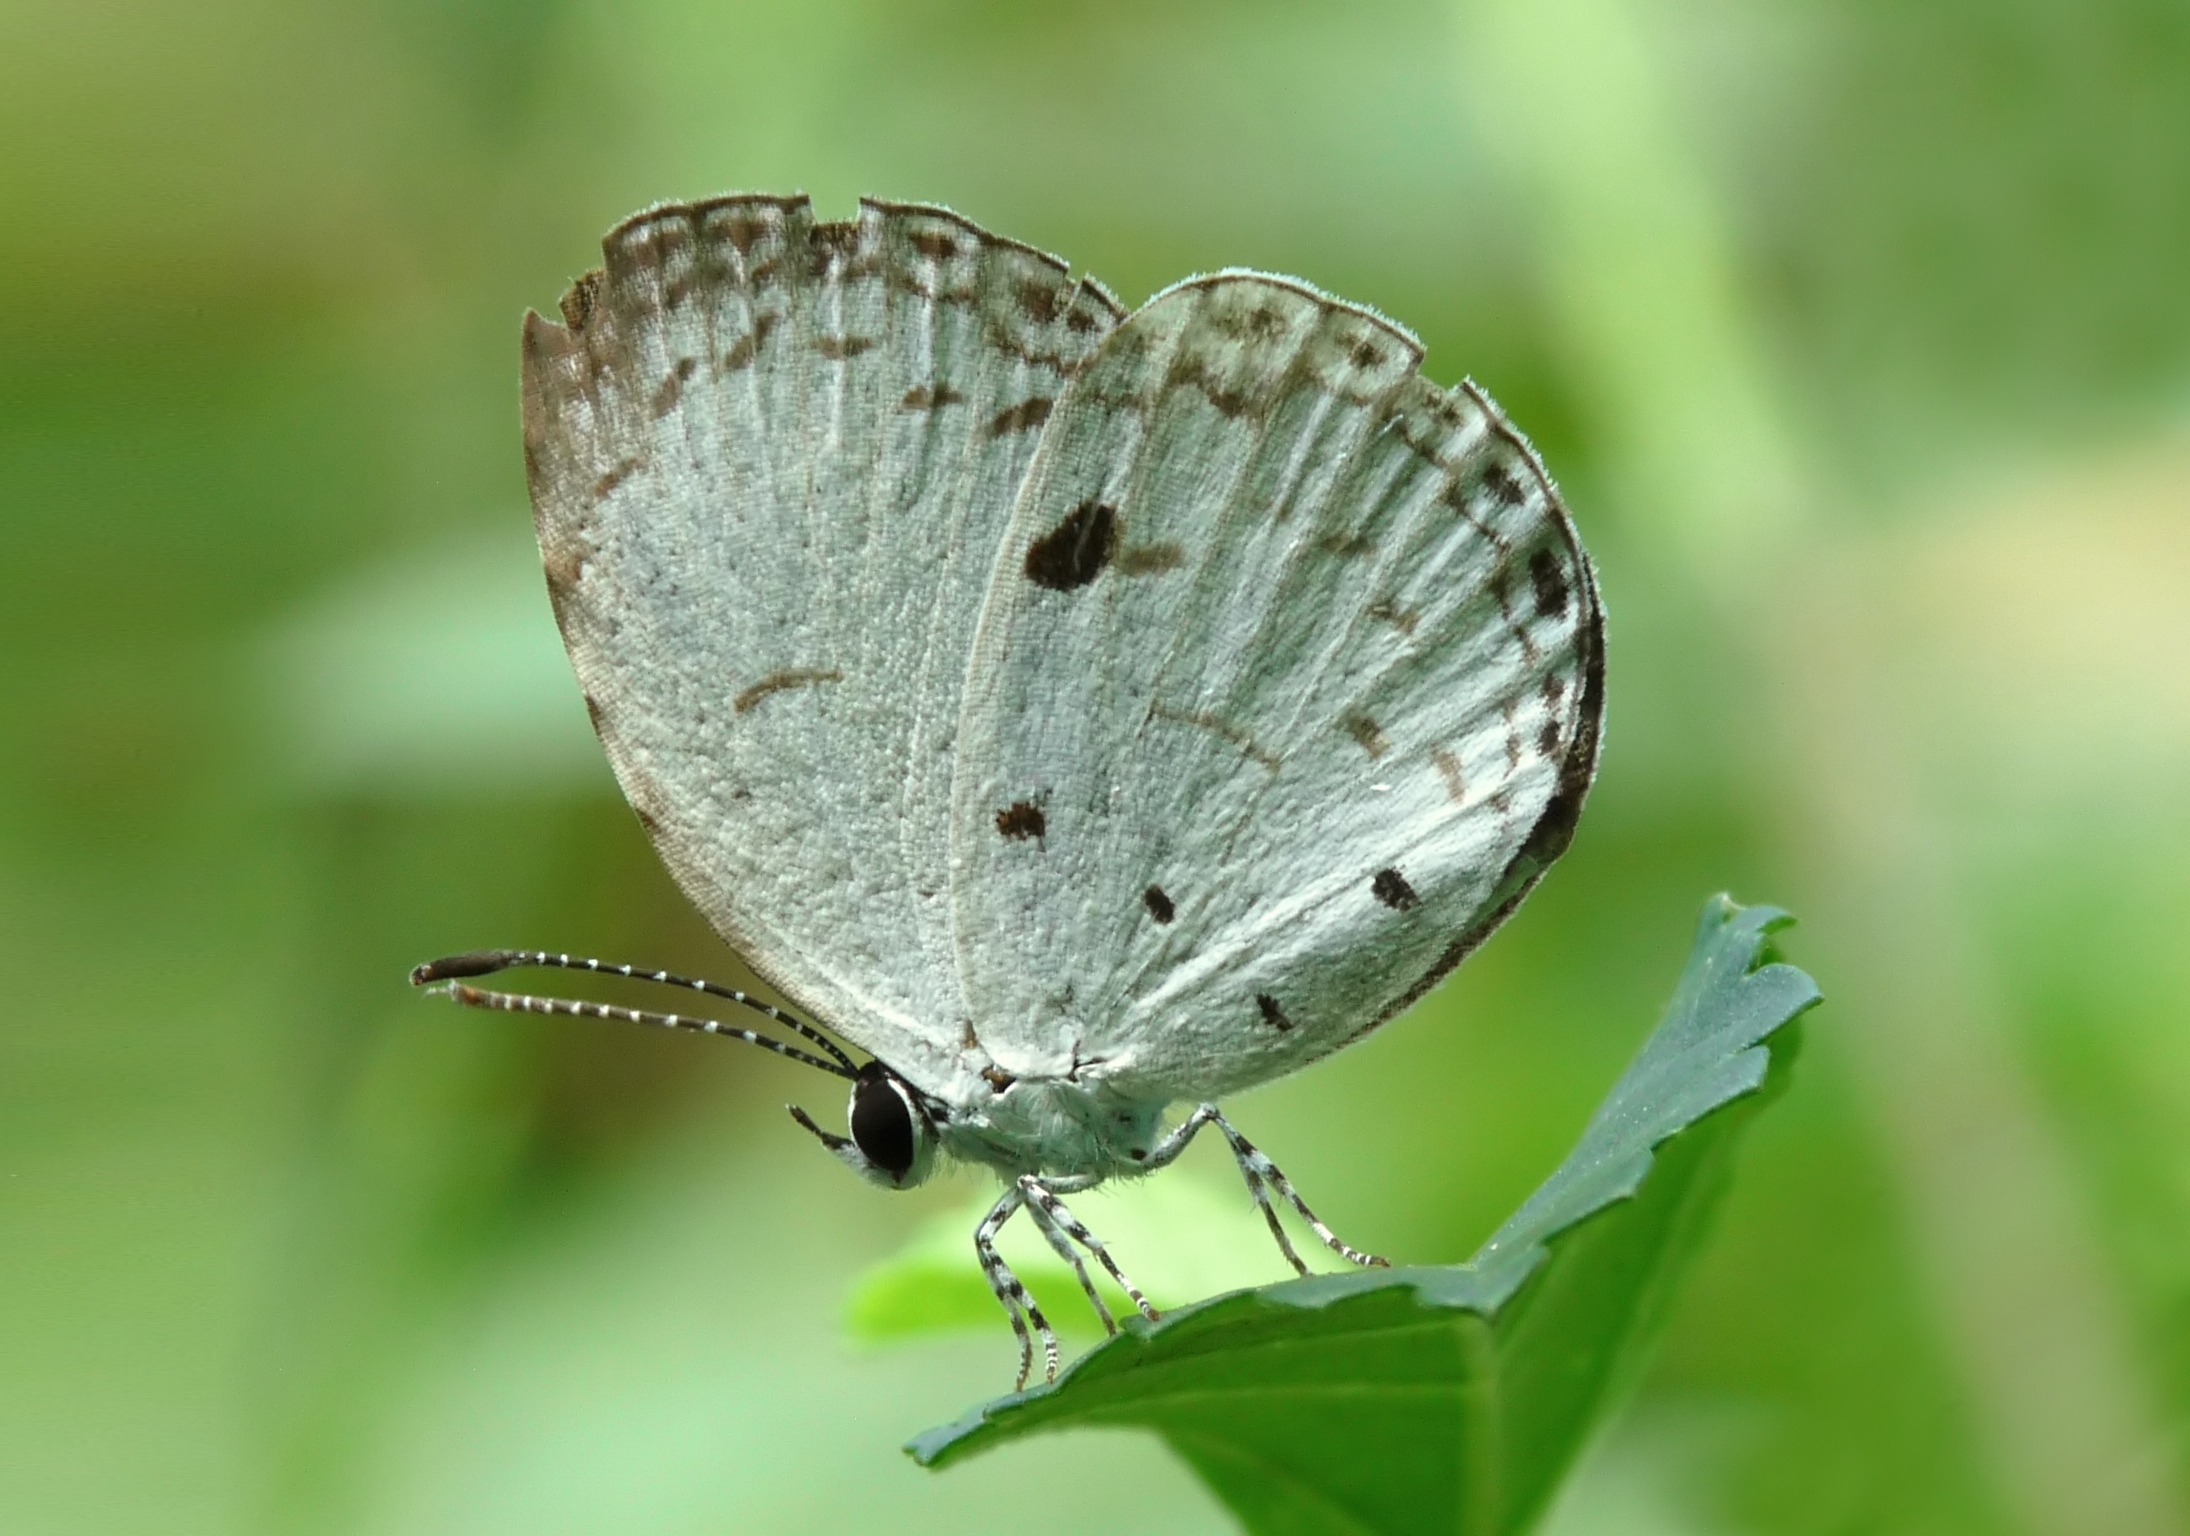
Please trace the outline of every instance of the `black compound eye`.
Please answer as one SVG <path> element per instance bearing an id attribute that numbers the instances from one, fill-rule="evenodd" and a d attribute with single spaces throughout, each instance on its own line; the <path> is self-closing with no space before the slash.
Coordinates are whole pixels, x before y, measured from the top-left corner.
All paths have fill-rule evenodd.
<path id="1" fill-rule="evenodd" d="M 916 1146 L 912 1112 L 905 1093 L 892 1078 L 879 1073 L 863 1074 L 854 1087 L 850 1126 L 853 1143 L 869 1162 L 894 1178 L 902 1178 L 914 1164 Z"/>

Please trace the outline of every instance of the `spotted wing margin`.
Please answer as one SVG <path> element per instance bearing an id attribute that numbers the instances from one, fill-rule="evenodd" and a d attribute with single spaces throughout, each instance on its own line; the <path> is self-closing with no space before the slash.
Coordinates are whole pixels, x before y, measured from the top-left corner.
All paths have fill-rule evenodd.
<path id="1" fill-rule="evenodd" d="M 1113 332 L 1064 393 L 1005 534 L 970 666 L 954 802 L 956 930 L 964 985 L 990 1051 L 1017 1073 L 1089 1072 L 1141 1097 L 1208 1097 L 1276 1076 L 1358 1037 L 1419 995 L 1508 914 L 1568 840 L 1595 767 L 1601 704 L 1601 615 L 1588 559 L 1539 462 L 1485 394 L 1468 384 L 1443 392 L 1418 376 L 1419 343 L 1377 316 L 1286 279 L 1228 272 L 1168 289 Z"/>
<path id="2" fill-rule="evenodd" d="M 788 996 L 934 1092 L 947 1089 L 965 1019 L 948 920 L 948 791 L 966 653 L 1002 529 L 1062 383 L 1121 314 L 1099 285 L 1071 280 L 1062 261 L 986 233 L 943 209 L 865 201 L 852 222 L 817 223 L 805 198 L 738 196 L 641 212 L 605 237 L 605 264 L 565 294 L 562 326 L 530 314 L 523 337 L 528 472 L 549 590 L 578 679 L 624 791 L 675 877 L 726 940 Z"/>

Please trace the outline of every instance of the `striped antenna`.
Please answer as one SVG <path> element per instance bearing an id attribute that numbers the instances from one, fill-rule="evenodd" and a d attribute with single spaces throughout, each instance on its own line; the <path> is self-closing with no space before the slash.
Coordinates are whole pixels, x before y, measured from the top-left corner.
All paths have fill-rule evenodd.
<path id="1" fill-rule="evenodd" d="M 584 1001 L 484 990 L 451 980 L 436 990 L 463 1006 L 490 1010 L 600 1019 L 633 1023 L 738 1039 L 843 1078 L 856 1079 L 857 1072 L 840 1062 L 824 1059 L 757 1032 L 708 1019 L 669 1013 L 658 1013 Z"/>
<path id="2" fill-rule="evenodd" d="M 413 985 L 480 977 L 511 968 L 530 967 L 585 971 L 681 988 L 727 1000 L 771 1019 L 822 1049 L 845 1069 L 841 1075 L 856 1075 L 856 1064 L 837 1044 L 812 1027 L 779 1008 L 730 987 L 665 971 L 611 964 L 595 959 L 535 950 L 488 950 L 465 953 L 431 961 L 413 968 L 410 979 Z M 725 1028 L 712 1032 L 735 1033 Z"/>

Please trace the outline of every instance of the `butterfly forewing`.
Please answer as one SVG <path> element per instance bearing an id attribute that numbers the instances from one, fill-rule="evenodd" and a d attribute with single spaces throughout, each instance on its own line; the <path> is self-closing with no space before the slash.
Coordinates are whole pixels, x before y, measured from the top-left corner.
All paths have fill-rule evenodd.
<path id="1" fill-rule="evenodd" d="M 954 804 L 956 934 L 967 996 L 988 1049 L 1013 1072 L 1063 1073 L 1091 1066 L 1128 1091 L 1154 1098 L 1210 1096 L 1272 1077 L 1347 1042 L 1406 1004 L 1493 927 L 1564 844 L 1596 763 L 1601 619 L 1586 558 L 1534 456 L 1479 391 L 1440 391 L 1418 377 L 1419 344 L 1377 317 L 1288 281 L 1240 273 L 1190 281 L 1160 295 L 1112 334 L 1065 391 L 1003 539 L 967 685 Z"/>
<path id="2" fill-rule="evenodd" d="M 925 1087 L 944 1090 L 967 1017 L 949 925 L 949 796 L 965 659 L 1002 528 L 1064 379 L 1119 317 L 1115 301 L 1052 258 L 992 236 L 941 210 L 868 202 L 851 223 L 816 223 L 804 199 L 741 197 L 649 210 L 605 240 L 606 265 L 565 296 L 563 326 L 530 316 L 524 341 L 527 457 L 541 546 L 558 620 L 594 719 L 625 792 L 685 891 L 760 974 Z"/>

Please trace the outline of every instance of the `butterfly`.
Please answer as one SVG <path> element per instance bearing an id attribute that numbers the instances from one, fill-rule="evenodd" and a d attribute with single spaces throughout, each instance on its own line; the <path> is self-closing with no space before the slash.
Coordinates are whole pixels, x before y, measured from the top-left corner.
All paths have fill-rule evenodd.
<path id="1" fill-rule="evenodd" d="M 1294 279 L 1234 269 L 1180 281 L 1130 313 L 1096 280 L 942 208 L 865 199 L 851 221 L 817 221 L 806 198 L 740 195 L 644 210 L 604 238 L 605 263 L 564 294 L 559 323 L 528 313 L 522 341 L 525 457 L 549 596 L 594 725 L 631 807 L 682 889 L 791 1010 L 703 981 L 537 951 L 475 951 L 413 972 L 469 1006 L 616 1018 L 740 1038 L 851 1082 L 847 1135 L 792 1116 L 864 1179 L 909 1189 L 946 1158 L 996 1170 L 1005 1186 L 972 1241 L 1015 1332 L 1024 1387 L 1038 1336 L 1053 1380 L 1059 1345 L 1040 1307 L 997 1253 L 997 1232 L 1023 1209 L 1115 1332 L 1083 1251 L 1153 1320 L 1157 1313 L 1063 1199 L 1109 1179 L 1162 1169 L 1208 1126 L 1223 1135 L 1284 1256 L 1304 1274 L 1276 1202 L 1351 1262 L 1383 1263 L 1342 1243 L 1216 1104 L 1355 1042 L 1417 999 L 1501 924 L 1568 843 L 1598 763 L 1604 626 L 1592 565 L 1537 456 L 1480 387 L 1423 380 L 1420 342 L 1391 322 Z M 520 964 L 614 971 L 757 1009 L 781 1036 L 705 1018 L 479 989 L 468 981 Z"/>

